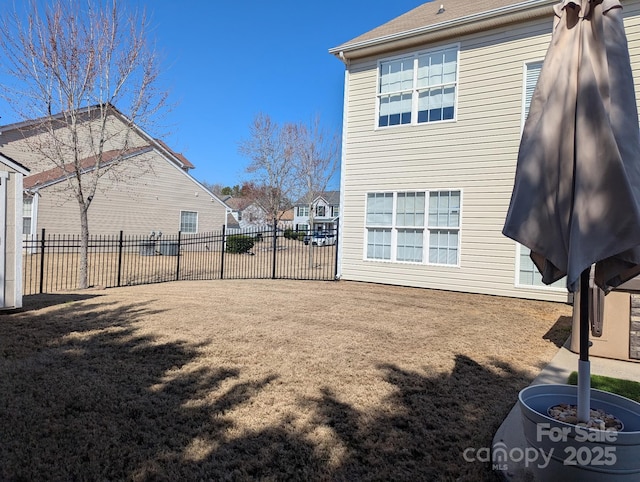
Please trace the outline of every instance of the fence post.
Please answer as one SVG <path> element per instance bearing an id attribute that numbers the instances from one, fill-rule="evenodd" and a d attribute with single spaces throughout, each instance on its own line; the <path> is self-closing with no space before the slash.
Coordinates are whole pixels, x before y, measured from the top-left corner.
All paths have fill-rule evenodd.
<path id="1" fill-rule="evenodd" d="M 180 280 L 179 279 L 180 271 L 180 259 L 181 239 L 181 231 L 178 231 L 178 240 L 177 253 L 176 274 L 176 281 Z"/>
<path id="2" fill-rule="evenodd" d="M 39 289 L 39 293 L 41 294 L 43 293 L 44 277 L 44 270 L 45 248 L 45 228 L 42 228 L 41 235 L 41 242 L 40 270 Z"/>
<path id="3" fill-rule="evenodd" d="M 119 233 L 118 258 L 118 262 L 117 283 L 117 287 L 121 287 L 121 270 L 122 266 L 123 246 L 123 232 L 121 229 Z"/>
<path id="4" fill-rule="evenodd" d="M 225 256 L 226 238 L 225 240 L 226 232 L 226 227 L 224 224 L 222 227 L 222 243 L 221 258 L 220 279 L 224 279 L 224 264 Z"/>
<path id="5" fill-rule="evenodd" d="M 272 244 L 273 248 L 272 273 L 272 279 L 276 279 L 276 264 L 277 242 L 277 220 L 275 217 L 273 220 L 273 237 Z"/>

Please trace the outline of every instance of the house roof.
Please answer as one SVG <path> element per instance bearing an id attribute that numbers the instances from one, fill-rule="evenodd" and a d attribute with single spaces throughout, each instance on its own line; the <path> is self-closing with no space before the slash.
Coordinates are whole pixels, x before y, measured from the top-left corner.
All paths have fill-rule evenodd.
<path id="1" fill-rule="evenodd" d="M 241 211 L 245 209 L 249 206 L 254 203 L 254 199 L 239 197 L 233 197 L 229 196 L 228 198 L 224 199 L 224 201 L 229 207 L 235 211 Z"/>
<path id="2" fill-rule="evenodd" d="M 174 152 L 164 141 L 152 137 L 139 126 L 135 124 L 114 106 L 111 104 L 104 104 L 104 106 L 123 122 L 128 125 L 132 125 L 132 129 L 146 139 L 149 144 L 155 145 L 168 154 L 171 161 L 186 170 L 196 168 L 183 154 Z M 0 126 L 0 131 L 9 131 L 19 129 L 25 129 L 51 119 L 58 120 L 64 120 L 64 111 L 51 116 L 42 117 Z M 79 110 L 80 113 L 91 115 L 95 112 L 101 109 L 101 105 L 93 105 Z"/>
<path id="3" fill-rule="evenodd" d="M 315 197 L 313 201 L 315 203 L 318 199 L 322 198 L 330 205 L 336 205 L 340 204 L 340 191 L 324 191 Z M 305 206 L 309 203 L 304 198 L 300 198 L 295 204 L 295 206 Z"/>
<path id="4" fill-rule="evenodd" d="M 4 164 L 26 176 L 30 171 L 27 167 L 16 161 L 10 157 L 1 153 L 0 154 L 0 163 Z"/>
<path id="5" fill-rule="evenodd" d="M 159 139 L 154 139 L 158 144 L 170 153 L 181 161 L 186 168 L 191 169 L 195 168 L 195 166 L 181 153 L 177 153 L 170 148 L 165 142 Z"/>
<path id="6" fill-rule="evenodd" d="M 70 176 L 75 170 L 74 164 L 70 163 L 62 167 L 57 167 L 28 176 L 24 178 L 23 185 L 25 189 L 31 189 L 36 187 L 40 187 L 58 182 L 63 180 Z M 103 165 L 108 164 L 119 158 L 134 156 L 151 150 L 152 146 L 144 146 L 123 151 L 117 150 L 107 151 L 103 153 L 101 163 Z M 96 166 L 97 156 L 91 156 L 80 161 L 80 166 L 83 171 L 90 171 Z"/>
<path id="7" fill-rule="evenodd" d="M 283 211 L 280 212 L 278 218 L 281 221 L 293 221 L 294 217 L 294 210 L 295 209 L 291 208 L 290 209 Z"/>
<path id="8" fill-rule="evenodd" d="M 543 6 L 548 6 L 551 13 L 551 6 L 559 0 L 484 0 L 480 1 L 460 0 L 435 0 L 423 4 L 404 14 L 349 41 L 329 50 L 330 53 L 343 57 L 350 58 L 349 53 L 372 46 L 391 42 L 421 35 L 439 30 L 448 29 L 462 25 L 505 16 Z"/>

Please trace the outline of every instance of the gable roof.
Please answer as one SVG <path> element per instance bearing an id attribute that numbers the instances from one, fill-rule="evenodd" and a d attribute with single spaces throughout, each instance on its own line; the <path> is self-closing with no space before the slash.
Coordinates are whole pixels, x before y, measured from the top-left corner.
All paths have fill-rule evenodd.
<path id="1" fill-rule="evenodd" d="M 112 104 L 104 104 L 103 106 L 99 105 L 93 105 L 79 110 L 80 114 L 90 115 L 101 108 L 105 108 L 122 121 L 125 125 L 130 125 L 133 130 L 147 141 L 151 145 L 156 147 L 168 155 L 167 157 L 174 163 L 185 170 L 196 168 L 183 154 L 174 152 L 164 141 L 153 137 L 143 130 L 141 127 L 134 123 L 128 118 Z M 42 123 L 48 120 L 64 120 L 64 111 L 53 115 L 42 117 L 0 126 L 0 133 L 3 131 L 8 131 L 28 128 Z"/>
<path id="2" fill-rule="evenodd" d="M 27 176 L 30 170 L 27 167 L 16 161 L 10 157 L 0 153 L 0 163 L 4 164 L 9 167 L 22 174 L 25 176 Z"/>
<path id="3" fill-rule="evenodd" d="M 224 199 L 224 201 L 229 207 L 235 211 L 242 211 L 248 207 L 252 204 L 254 204 L 254 200 L 249 198 L 239 197 L 234 197 L 228 196 L 230 197 Z"/>
<path id="4" fill-rule="evenodd" d="M 23 185 L 25 189 L 29 189 L 38 188 L 56 183 L 66 179 L 74 173 L 75 168 L 73 163 L 69 163 L 62 167 L 57 167 L 25 177 Z M 130 157 L 152 150 L 151 145 L 142 147 L 129 149 L 123 152 L 118 150 L 105 151 L 102 156 L 101 165 L 106 165 L 118 159 Z M 80 161 L 80 165 L 83 172 L 88 172 L 95 168 L 97 160 L 97 156 L 91 156 Z"/>
<path id="5" fill-rule="evenodd" d="M 159 139 L 154 139 L 159 145 L 178 159 L 182 162 L 185 168 L 190 169 L 196 168 L 182 153 L 177 153 L 170 148 L 165 142 Z"/>
<path id="6" fill-rule="evenodd" d="M 423 4 L 404 14 L 328 51 L 344 60 L 378 53 L 372 47 L 379 47 L 385 44 L 398 43 L 396 49 L 413 46 L 408 40 L 436 32 L 449 37 L 475 31 L 468 25 L 475 24 L 477 29 L 516 22 L 524 18 L 533 18 L 552 13 L 552 6 L 559 0 L 484 0 L 480 1 L 462 0 L 435 0 Z"/>
<path id="7" fill-rule="evenodd" d="M 340 205 L 340 191 L 324 191 L 315 197 L 312 204 L 317 202 L 319 199 L 323 199 L 327 204 L 332 205 Z M 303 197 L 295 203 L 295 206 L 304 206 L 308 205 L 307 201 Z"/>

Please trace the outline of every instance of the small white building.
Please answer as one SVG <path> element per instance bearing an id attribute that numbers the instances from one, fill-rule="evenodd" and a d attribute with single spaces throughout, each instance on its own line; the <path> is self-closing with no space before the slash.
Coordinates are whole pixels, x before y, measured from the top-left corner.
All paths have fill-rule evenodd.
<path id="1" fill-rule="evenodd" d="M 22 306 L 22 252 L 23 206 L 22 202 L 23 194 L 23 178 L 29 174 L 29 170 L 18 162 L 0 153 L 0 309 L 7 308 L 18 308 Z"/>

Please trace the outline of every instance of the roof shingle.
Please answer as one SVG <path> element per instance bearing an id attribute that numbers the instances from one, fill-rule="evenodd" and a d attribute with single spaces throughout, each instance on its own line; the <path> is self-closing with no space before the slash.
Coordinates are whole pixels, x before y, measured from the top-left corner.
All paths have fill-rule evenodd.
<path id="1" fill-rule="evenodd" d="M 331 50 L 337 51 L 351 47 L 363 42 L 371 41 L 399 34 L 411 32 L 413 30 L 442 24 L 498 9 L 511 6 L 515 7 L 519 5 L 526 6 L 534 6 L 555 2 L 551 0 L 481 0 L 435 0 L 423 4 L 404 14 Z"/>

